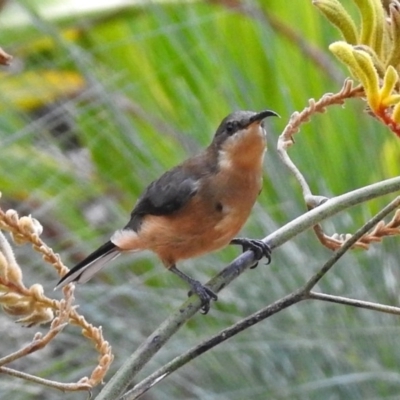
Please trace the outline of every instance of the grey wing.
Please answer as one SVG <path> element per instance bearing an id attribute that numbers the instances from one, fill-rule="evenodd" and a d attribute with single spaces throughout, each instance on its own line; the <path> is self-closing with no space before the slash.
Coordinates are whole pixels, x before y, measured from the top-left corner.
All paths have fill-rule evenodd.
<path id="1" fill-rule="evenodd" d="M 150 184 L 139 199 L 131 214 L 131 219 L 126 227 L 137 231 L 140 225 L 141 220 L 143 216 L 148 214 L 155 215 L 168 215 L 173 213 L 180 209 L 197 193 L 199 185 L 198 180 L 196 176 L 191 175 L 180 166 L 166 172 L 158 179 Z"/>

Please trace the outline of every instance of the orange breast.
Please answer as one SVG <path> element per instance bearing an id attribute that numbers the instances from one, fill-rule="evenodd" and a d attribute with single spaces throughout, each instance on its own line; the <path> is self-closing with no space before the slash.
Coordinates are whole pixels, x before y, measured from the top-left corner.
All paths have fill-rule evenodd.
<path id="1" fill-rule="evenodd" d="M 261 187 L 261 172 L 253 173 L 245 174 L 234 173 L 227 175 L 222 172 L 205 181 L 199 189 L 198 194 L 191 199 L 188 204 L 176 213 L 166 216 L 157 216 L 149 215 L 145 217 L 138 235 L 142 248 L 154 251 L 168 268 L 180 260 L 190 258 L 214 251 L 227 245 L 238 232 L 246 221 L 256 200 Z"/>

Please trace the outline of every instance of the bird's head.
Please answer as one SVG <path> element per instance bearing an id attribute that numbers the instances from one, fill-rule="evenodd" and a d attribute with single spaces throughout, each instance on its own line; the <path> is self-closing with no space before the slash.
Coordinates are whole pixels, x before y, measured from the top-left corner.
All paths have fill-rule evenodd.
<path id="1" fill-rule="evenodd" d="M 216 132 L 211 146 L 218 150 L 220 162 L 228 164 L 233 162 L 238 165 L 262 161 L 266 146 L 266 131 L 263 124 L 263 120 L 270 116 L 279 116 L 271 110 L 265 110 L 260 112 L 246 111 L 236 111 L 227 116 L 220 124 Z"/>

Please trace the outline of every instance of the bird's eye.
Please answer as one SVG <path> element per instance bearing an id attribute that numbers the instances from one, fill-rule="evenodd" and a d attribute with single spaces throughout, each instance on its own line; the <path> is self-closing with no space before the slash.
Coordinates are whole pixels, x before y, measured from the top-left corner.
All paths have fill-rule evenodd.
<path id="1" fill-rule="evenodd" d="M 235 126 L 234 122 L 228 121 L 230 122 L 227 122 L 226 126 L 226 130 L 229 135 L 232 135 L 235 131 Z"/>

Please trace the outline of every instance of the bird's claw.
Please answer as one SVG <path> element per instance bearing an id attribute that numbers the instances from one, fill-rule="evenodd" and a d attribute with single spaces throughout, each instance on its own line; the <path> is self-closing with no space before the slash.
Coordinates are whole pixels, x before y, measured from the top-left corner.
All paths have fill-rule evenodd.
<path id="1" fill-rule="evenodd" d="M 191 289 L 188 294 L 189 298 L 192 294 L 197 294 L 199 297 L 201 301 L 201 313 L 203 314 L 207 314 L 210 308 L 210 301 L 212 300 L 216 301 L 218 300 L 218 296 L 210 289 L 199 282 L 198 281 L 194 281 L 191 285 Z"/>
<path id="2" fill-rule="evenodd" d="M 255 264 L 250 267 L 250 269 L 254 269 L 258 266 L 258 262 L 255 263 Z"/>
<path id="3" fill-rule="evenodd" d="M 267 264 L 271 263 L 271 249 L 269 245 L 263 241 L 258 239 L 238 238 L 234 238 L 231 243 L 241 245 L 243 252 L 250 250 L 253 252 L 256 260 L 260 260 L 263 256 L 267 258 Z M 258 262 L 249 268 L 254 269 L 258 265 Z"/>

